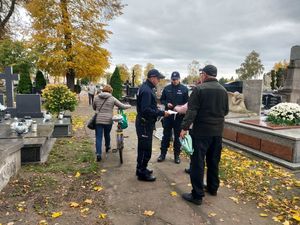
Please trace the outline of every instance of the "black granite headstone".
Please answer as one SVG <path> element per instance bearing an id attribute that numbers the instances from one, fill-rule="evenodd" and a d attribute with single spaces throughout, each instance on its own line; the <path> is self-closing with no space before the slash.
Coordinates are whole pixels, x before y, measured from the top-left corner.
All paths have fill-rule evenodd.
<path id="1" fill-rule="evenodd" d="M 16 105 L 17 117 L 31 116 L 31 117 L 35 118 L 39 118 L 43 117 L 43 113 L 41 111 L 41 99 L 39 94 L 19 94 L 17 95 L 16 96 Z"/>
<path id="2" fill-rule="evenodd" d="M 262 100 L 262 104 L 263 104 L 265 109 L 269 109 L 274 106 L 280 103 L 281 103 L 282 100 L 280 95 L 272 94 L 264 94 Z"/>

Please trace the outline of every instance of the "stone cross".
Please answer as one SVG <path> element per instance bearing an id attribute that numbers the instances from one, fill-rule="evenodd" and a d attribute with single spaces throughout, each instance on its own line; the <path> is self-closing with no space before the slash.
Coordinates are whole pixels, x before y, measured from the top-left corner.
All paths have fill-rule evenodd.
<path id="1" fill-rule="evenodd" d="M 19 79 L 19 75 L 17 74 L 13 74 L 13 70 L 12 67 L 5 67 L 5 71 L 4 74 L 1 74 L 0 72 L 0 79 L 5 79 L 6 89 L 6 106 L 9 107 L 13 107 L 13 80 L 17 80 Z"/>

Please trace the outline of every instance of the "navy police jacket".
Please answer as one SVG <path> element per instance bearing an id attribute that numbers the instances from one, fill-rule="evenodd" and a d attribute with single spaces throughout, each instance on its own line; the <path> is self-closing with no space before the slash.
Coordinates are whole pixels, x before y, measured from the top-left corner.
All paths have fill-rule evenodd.
<path id="1" fill-rule="evenodd" d="M 143 118 L 149 122 L 155 122 L 159 116 L 164 116 L 164 111 L 158 109 L 157 104 L 156 97 L 153 91 L 154 85 L 148 80 L 146 80 L 141 86 L 138 91 L 137 94 L 137 117 L 139 118 Z"/>
<path id="2" fill-rule="evenodd" d="M 187 103 L 188 101 L 189 96 L 188 95 L 188 88 L 185 86 L 179 83 L 180 84 L 176 85 L 171 84 L 166 86 L 163 91 L 160 99 L 161 103 L 165 105 L 165 109 L 167 110 L 169 109 L 167 106 L 168 103 L 171 103 L 174 107 L 178 105 L 183 105 Z M 172 109 L 171 107 L 170 109 Z"/>

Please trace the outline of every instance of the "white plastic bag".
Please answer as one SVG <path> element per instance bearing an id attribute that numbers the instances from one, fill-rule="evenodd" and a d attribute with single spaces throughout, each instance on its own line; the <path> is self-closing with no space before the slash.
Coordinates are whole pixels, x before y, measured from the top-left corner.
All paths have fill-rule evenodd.
<path id="1" fill-rule="evenodd" d="M 181 138 L 179 139 L 181 143 L 181 148 L 186 154 L 190 156 L 191 155 L 193 154 L 194 150 L 192 144 L 192 139 L 190 135 L 188 133 L 183 139 Z"/>

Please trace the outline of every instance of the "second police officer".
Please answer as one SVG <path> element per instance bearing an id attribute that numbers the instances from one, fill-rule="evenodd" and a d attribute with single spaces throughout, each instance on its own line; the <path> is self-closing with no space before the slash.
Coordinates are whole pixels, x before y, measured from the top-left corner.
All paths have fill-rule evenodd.
<path id="1" fill-rule="evenodd" d="M 184 115 L 180 114 L 175 115 L 173 114 L 168 117 L 163 118 L 162 122 L 163 124 L 163 136 L 161 144 L 161 153 L 157 160 L 159 162 L 164 161 L 169 147 L 170 141 L 172 134 L 173 129 L 174 137 L 173 147 L 174 149 L 174 162 L 178 164 L 180 163 L 180 149 L 181 145 L 179 139 L 181 128 L 181 123 L 183 119 Z M 167 85 L 163 90 L 162 95 L 160 99 L 161 103 L 165 106 L 165 110 L 174 110 L 174 107 L 178 105 L 185 105 L 188 101 L 188 88 L 180 83 L 180 76 L 179 72 L 175 71 L 171 74 L 171 84 Z"/>

